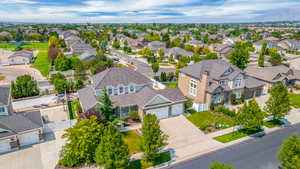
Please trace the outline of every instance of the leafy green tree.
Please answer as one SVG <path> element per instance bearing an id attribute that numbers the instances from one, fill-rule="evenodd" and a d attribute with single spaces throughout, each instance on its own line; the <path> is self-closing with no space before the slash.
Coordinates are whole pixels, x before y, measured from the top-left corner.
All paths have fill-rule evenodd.
<path id="1" fill-rule="evenodd" d="M 265 59 L 263 53 L 262 55 L 262 51 L 259 56 L 258 63 L 259 67 L 264 67 L 264 63 Z"/>
<path id="2" fill-rule="evenodd" d="M 300 138 L 296 133 L 294 134 L 286 140 L 283 143 L 280 148 L 278 154 L 277 152 L 277 156 L 281 165 L 283 168 L 284 169 L 299 169 L 300 167 Z"/>
<path id="3" fill-rule="evenodd" d="M 23 76 L 18 76 L 15 82 L 13 81 L 11 84 L 11 96 L 16 99 L 26 97 L 35 96 L 39 95 L 40 92 L 37 86 L 37 82 L 29 75 L 21 75 Z"/>
<path id="4" fill-rule="evenodd" d="M 156 74 L 159 70 L 159 63 L 157 62 L 153 63 L 152 63 L 151 67 L 153 72 Z"/>
<path id="5" fill-rule="evenodd" d="M 153 162 L 156 157 L 157 157 L 159 150 L 159 148 L 161 148 L 166 145 L 166 142 L 167 136 L 163 134 L 163 133 L 160 128 L 159 123 L 155 115 L 151 114 L 146 114 L 143 120 L 141 131 L 142 131 L 142 151 L 144 152 L 145 158 L 146 161 Z"/>
<path id="6" fill-rule="evenodd" d="M 158 50 L 158 54 L 161 61 L 162 60 L 165 54 L 164 50 L 161 48 Z"/>
<path id="7" fill-rule="evenodd" d="M 62 93 L 70 91 L 69 90 L 69 86 L 70 88 L 68 81 L 67 81 L 64 79 L 56 79 L 54 82 L 54 88 L 58 93 Z"/>
<path id="8" fill-rule="evenodd" d="M 243 70 L 247 67 L 247 65 L 249 62 L 249 52 L 243 42 L 239 41 L 234 45 L 234 47 L 232 51 L 229 55 L 228 58 L 232 64 L 237 66 L 238 67 Z"/>
<path id="9" fill-rule="evenodd" d="M 284 59 L 281 54 L 278 53 L 276 48 L 272 49 L 272 47 L 269 51 L 270 55 L 269 63 L 270 62 L 272 66 L 276 66 L 282 64 L 282 63 L 284 60 Z"/>
<path id="10" fill-rule="evenodd" d="M 197 53 L 193 55 L 192 60 L 195 62 L 199 62 L 204 59 Z"/>
<path id="11" fill-rule="evenodd" d="M 104 130 L 103 137 L 102 135 L 100 143 L 98 146 L 96 150 L 95 157 L 96 164 L 97 164 L 104 167 L 104 169 L 127 169 L 127 168 L 129 164 L 129 152 L 128 147 L 125 142 L 124 142 L 121 134 L 118 129 L 114 126 L 110 124 L 110 125 L 106 126 Z"/>
<path id="12" fill-rule="evenodd" d="M 213 162 L 209 167 L 209 169 L 234 169 L 233 166 L 227 164 L 223 164 L 219 162 Z"/>
<path id="13" fill-rule="evenodd" d="M 260 129 L 264 122 L 265 113 L 261 110 L 258 104 L 255 100 L 256 99 L 252 99 L 248 102 L 250 103 L 244 103 L 244 106 L 240 109 L 238 114 L 237 115 L 236 119 L 238 123 L 238 124 L 243 125 L 245 129 L 255 131 Z"/>
<path id="14" fill-rule="evenodd" d="M 101 104 L 99 107 L 99 109 L 105 121 L 110 121 L 110 122 L 114 120 L 115 113 L 115 109 L 114 109 L 112 101 L 111 101 L 109 96 L 106 90 L 107 89 L 103 89 L 101 93 L 102 94 L 99 99 L 99 100 Z"/>
<path id="15" fill-rule="evenodd" d="M 265 39 L 262 43 L 261 53 L 263 56 L 267 54 L 267 43 L 268 43 Z"/>
<path id="16" fill-rule="evenodd" d="M 153 54 L 150 48 L 143 48 L 140 52 L 141 55 L 151 57 L 149 56 L 153 56 Z"/>
<path id="17" fill-rule="evenodd" d="M 170 40 L 169 35 L 170 34 L 167 33 L 163 34 L 162 39 L 163 42 L 168 42 Z"/>
<path id="18" fill-rule="evenodd" d="M 280 83 L 278 83 L 278 84 L 274 86 L 269 90 L 270 94 L 270 96 L 266 103 L 265 110 L 268 114 L 272 115 L 274 119 L 278 119 L 283 117 L 288 114 L 288 113 L 291 109 L 291 105 L 290 100 L 288 94 L 288 89 L 284 84 Z"/>
<path id="19" fill-rule="evenodd" d="M 103 137 L 103 132 L 104 128 L 102 124 L 97 122 L 96 117 L 90 117 L 92 118 L 88 119 L 79 120 L 75 125 L 68 129 L 66 129 L 64 135 L 61 137 L 66 139 L 66 143 L 63 147 L 60 156 L 59 165 L 70 167 L 73 167 L 78 166 L 83 163 L 87 163 L 89 164 L 94 163 L 94 158 L 96 149 L 100 142 L 102 135 Z"/>
<path id="20" fill-rule="evenodd" d="M 83 88 L 84 86 L 84 82 L 80 79 L 76 79 L 75 81 L 74 88 L 79 89 Z"/>
<path id="21" fill-rule="evenodd" d="M 71 63 L 70 59 L 66 58 L 63 53 L 60 53 L 55 60 L 54 63 L 55 70 L 60 71 L 65 71 L 71 69 Z"/>
<path id="22" fill-rule="evenodd" d="M 58 36 L 52 36 L 49 38 L 48 45 L 49 46 L 57 46 L 59 41 L 60 40 L 56 37 Z"/>
<path id="23" fill-rule="evenodd" d="M 70 63 L 71 69 L 78 73 L 83 72 L 85 69 L 83 62 L 78 58 L 76 57 L 71 57 L 70 59 Z"/>
<path id="24" fill-rule="evenodd" d="M 112 45 L 113 48 L 118 49 L 120 48 L 120 41 L 116 39 L 115 39 Z"/>

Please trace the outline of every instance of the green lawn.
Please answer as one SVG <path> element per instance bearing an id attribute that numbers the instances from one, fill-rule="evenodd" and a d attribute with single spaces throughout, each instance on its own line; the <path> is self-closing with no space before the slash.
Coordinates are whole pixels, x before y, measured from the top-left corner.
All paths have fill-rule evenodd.
<path id="1" fill-rule="evenodd" d="M 40 51 L 37 56 L 36 59 L 33 64 L 32 67 L 39 70 L 43 76 L 47 77 L 49 75 L 50 69 L 50 63 L 48 59 L 48 53 L 44 51 Z"/>
<path id="2" fill-rule="evenodd" d="M 260 131 L 251 131 L 243 129 L 235 131 L 234 131 L 230 133 L 216 137 L 213 138 L 218 141 L 223 143 L 227 143 L 241 138 L 254 134 Z"/>
<path id="3" fill-rule="evenodd" d="M 293 107 L 298 108 L 300 108 L 300 94 L 297 94 L 289 93 L 290 100 Z"/>
<path id="4" fill-rule="evenodd" d="M 168 88 L 177 88 L 178 84 L 178 82 L 176 81 L 171 81 L 169 82 L 163 82 L 165 83 L 169 83 L 169 84 L 165 86 Z"/>
<path id="5" fill-rule="evenodd" d="M 81 109 L 79 101 L 69 101 L 68 104 L 69 113 L 70 119 L 75 119 L 77 117 L 77 113 L 80 112 L 80 108 Z"/>
<path id="6" fill-rule="evenodd" d="M 40 51 L 39 52 L 32 66 L 34 68 L 39 70 L 44 77 L 48 76 L 50 71 L 50 63 L 48 59 L 48 42 L 25 42 L 29 45 L 22 46 L 23 49 L 36 50 Z M 12 43 L 0 43 L 0 48 L 4 48 L 4 49 L 13 51 L 16 47 L 16 46 L 9 45 Z"/>
<path id="7" fill-rule="evenodd" d="M 272 120 L 264 122 L 264 126 L 265 126 L 269 128 L 271 128 L 283 125 L 285 123 L 280 120 L 274 119 L 276 120 Z"/>
<path id="8" fill-rule="evenodd" d="M 202 130 L 206 130 L 214 124 L 218 125 L 222 129 L 230 127 L 234 125 L 234 120 L 232 117 L 219 113 L 214 113 L 207 111 L 203 112 L 196 112 L 192 114 L 187 116 L 187 119 L 191 121 L 193 124 Z"/>
<path id="9" fill-rule="evenodd" d="M 162 152 L 164 153 L 160 153 L 158 158 L 155 159 L 154 163 L 145 162 L 144 160 L 137 160 L 133 161 L 130 163 L 130 167 L 128 168 L 133 169 L 144 169 L 148 168 L 152 166 L 154 166 L 167 162 L 171 160 L 171 157 L 169 152 Z"/>
<path id="10" fill-rule="evenodd" d="M 137 132 L 132 130 L 133 131 L 122 132 L 125 143 L 128 144 L 129 150 L 129 154 L 132 155 L 136 153 L 142 152 L 141 151 L 141 147 L 140 149 L 142 138 Z"/>
<path id="11" fill-rule="evenodd" d="M 25 42 L 29 45 L 27 45 L 21 47 L 25 49 L 36 50 L 48 50 L 48 42 L 27 42 L 29 43 Z M 6 49 L 9 50 L 13 50 L 17 47 L 15 46 L 9 45 L 13 43 L 0 43 L 0 48 Z"/>

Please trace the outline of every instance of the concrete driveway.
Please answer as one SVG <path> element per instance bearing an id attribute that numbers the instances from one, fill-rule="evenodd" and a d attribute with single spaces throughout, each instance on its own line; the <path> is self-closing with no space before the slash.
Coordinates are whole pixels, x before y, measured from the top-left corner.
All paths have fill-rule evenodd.
<path id="1" fill-rule="evenodd" d="M 163 132 L 168 135 L 168 147 L 173 148 L 179 147 L 191 144 L 191 143 L 196 141 L 200 139 L 204 136 L 204 133 L 190 122 L 190 121 L 187 120 L 185 116 L 181 115 L 176 117 L 165 119 L 160 121 L 160 125 Z"/>
<path id="2" fill-rule="evenodd" d="M 1 164 L 0 168 L 7 169 L 54 169 L 58 161 L 59 157 L 59 152 L 61 148 L 65 141 L 61 138 L 62 133 L 63 135 L 63 131 L 59 131 L 52 134 L 47 135 L 46 139 L 49 140 L 42 143 L 33 145 L 14 152 L 7 153 L 2 155 L 0 155 L 0 164 Z"/>

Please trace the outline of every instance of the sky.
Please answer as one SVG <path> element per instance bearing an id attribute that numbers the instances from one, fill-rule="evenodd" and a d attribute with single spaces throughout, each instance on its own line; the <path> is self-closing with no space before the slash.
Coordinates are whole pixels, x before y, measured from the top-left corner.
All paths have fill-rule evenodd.
<path id="1" fill-rule="evenodd" d="M 51 23 L 155 23 L 212 23 L 235 22 L 250 22 L 275 10 L 299 7 L 300 0 L 0 0 L 0 21 L 9 22 L 28 22 Z"/>

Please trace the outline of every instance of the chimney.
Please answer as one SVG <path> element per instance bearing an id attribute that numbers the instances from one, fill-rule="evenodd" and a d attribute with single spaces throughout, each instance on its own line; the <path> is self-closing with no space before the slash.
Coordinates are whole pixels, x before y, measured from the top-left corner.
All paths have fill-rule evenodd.
<path id="1" fill-rule="evenodd" d="M 201 90 L 200 94 L 201 100 L 204 105 L 207 101 L 206 96 L 206 90 L 208 86 L 209 80 L 209 73 L 210 72 L 206 71 L 202 74 L 201 83 L 200 92 Z"/>

